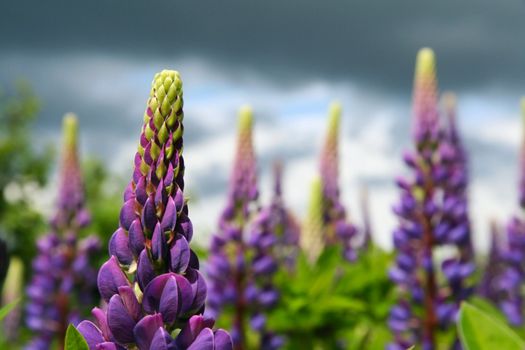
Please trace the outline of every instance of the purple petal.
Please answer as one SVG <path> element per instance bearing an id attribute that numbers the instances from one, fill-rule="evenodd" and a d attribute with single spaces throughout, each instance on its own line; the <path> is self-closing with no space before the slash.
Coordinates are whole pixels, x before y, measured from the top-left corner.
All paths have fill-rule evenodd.
<path id="1" fill-rule="evenodd" d="M 181 273 L 185 271 L 188 267 L 190 260 L 190 248 L 188 243 L 185 237 L 177 233 L 176 240 L 172 244 L 170 251 L 170 267 L 171 271 L 177 273 Z"/>
<path id="2" fill-rule="evenodd" d="M 127 286 L 118 288 L 119 294 L 126 309 L 129 315 L 136 321 L 141 317 L 141 307 L 138 301 L 132 288 Z"/>
<path id="3" fill-rule="evenodd" d="M 160 298 L 159 309 L 165 323 L 170 324 L 174 323 L 177 318 L 179 310 L 179 298 L 177 282 L 176 278 L 172 275 L 166 282 L 164 287 Z"/>
<path id="4" fill-rule="evenodd" d="M 160 225 L 158 222 L 155 227 L 151 241 L 151 253 L 153 261 L 164 261 L 167 253 L 167 243 L 165 234 L 161 230 Z"/>
<path id="5" fill-rule="evenodd" d="M 98 307 L 94 307 L 91 312 L 96 321 L 98 327 L 102 332 L 103 337 L 106 339 L 110 339 L 111 337 L 111 333 L 108 326 L 106 313 Z"/>
<path id="6" fill-rule="evenodd" d="M 214 338 L 212 330 L 208 328 L 204 328 L 199 334 L 192 344 L 186 349 L 188 350 L 214 350 Z"/>
<path id="7" fill-rule="evenodd" d="M 109 251 L 110 255 L 113 255 L 117 257 L 120 263 L 128 265 L 133 261 L 133 257 L 129 247 L 129 243 L 127 234 L 123 228 L 118 228 L 114 233 L 111 238 L 109 242 Z"/>
<path id="8" fill-rule="evenodd" d="M 167 202 L 163 217 L 161 221 L 161 228 L 162 232 L 171 231 L 174 229 L 176 222 L 177 213 L 176 210 L 175 201 L 170 197 Z"/>
<path id="9" fill-rule="evenodd" d="M 158 329 L 163 327 L 163 323 L 162 318 L 160 314 L 155 314 L 153 315 L 148 315 L 141 319 L 134 328 L 133 331 L 137 345 L 140 350 L 150 350 L 150 345 L 156 332 L 158 331 Z"/>
<path id="10" fill-rule="evenodd" d="M 143 208 L 142 217 L 143 230 L 146 232 L 153 232 L 157 223 L 156 208 L 155 209 L 154 199 L 153 197 L 149 197 L 146 201 L 146 202 Z"/>
<path id="11" fill-rule="evenodd" d="M 145 244 L 144 245 L 145 240 L 140 220 L 138 218 L 133 221 L 129 229 L 128 235 L 129 237 L 129 245 L 131 250 L 137 257 L 144 248 Z"/>
<path id="12" fill-rule="evenodd" d="M 139 256 L 137 268 L 137 280 L 142 291 L 146 287 L 155 276 L 155 272 L 151 262 L 148 256 L 147 250 L 143 249 Z"/>
<path id="13" fill-rule="evenodd" d="M 84 337 L 88 345 L 90 350 L 96 350 L 96 345 L 105 341 L 101 331 L 96 325 L 89 321 L 82 321 L 77 327 L 77 329 Z"/>
<path id="14" fill-rule="evenodd" d="M 136 197 L 137 201 L 142 205 L 145 203 L 148 197 L 146 190 L 146 181 L 144 177 L 141 177 L 137 184 L 135 189 Z"/>
<path id="15" fill-rule="evenodd" d="M 124 229 L 129 230 L 129 228 L 131 224 L 136 217 L 136 202 L 134 198 L 131 198 L 125 202 L 120 212 L 120 224 Z"/>
<path id="16" fill-rule="evenodd" d="M 118 294 L 118 287 L 124 286 L 128 286 L 129 282 L 126 276 L 118 264 L 116 256 L 112 256 L 107 262 L 102 265 L 99 271 L 97 282 L 99 291 L 101 295 L 104 300 L 109 301 L 114 294 Z"/>
<path id="17" fill-rule="evenodd" d="M 225 330 L 221 329 L 220 329 L 215 332 L 215 350 L 231 350 L 233 349 L 233 345 L 231 337 Z"/>
<path id="18" fill-rule="evenodd" d="M 156 332 L 151 342 L 150 349 L 151 350 L 167 350 L 173 347 L 171 345 L 173 341 L 173 340 L 169 334 L 168 334 L 164 328 L 159 328 Z"/>
<path id="19" fill-rule="evenodd" d="M 133 319 L 129 314 L 124 304 L 120 295 L 114 295 L 110 300 L 107 313 L 108 317 L 108 324 L 111 331 L 114 337 L 118 342 L 122 344 L 133 343 L 134 341 L 133 329 L 136 323 Z"/>

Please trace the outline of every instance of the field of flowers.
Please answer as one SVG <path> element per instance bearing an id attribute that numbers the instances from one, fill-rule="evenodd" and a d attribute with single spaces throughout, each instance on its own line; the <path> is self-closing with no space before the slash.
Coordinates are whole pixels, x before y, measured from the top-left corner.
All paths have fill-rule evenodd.
<path id="1" fill-rule="evenodd" d="M 506 225 L 493 224 L 490 251 L 486 255 L 475 251 L 469 209 L 469 155 L 456 119 L 456 97 L 451 93 L 439 93 L 434 52 L 425 47 L 419 51 L 415 61 L 411 129 L 405 131 L 413 146 L 398 157 L 407 166 L 405 176 L 393 178 L 400 197 L 391 207 L 399 222 L 391 228 L 394 251 L 385 251 L 374 243 L 366 190 L 361 197 L 362 224 L 356 224 L 341 198 L 339 143 L 342 107 L 337 101 L 329 106 L 323 145 L 319 152 L 318 173 L 311 185 L 307 216 L 299 217 L 288 205 L 283 177 L 287 165 L 281 159 L 274 159 L 272 193 L 262 202 L 258 181 L 257 150 L 254 146 L 254 114 L 250 106 L 239 106 L 236 147 L 235 152 L 226 199 L 208 246 L 197 245 L 191 241 L 201 233 L 193 229 L 191 218 L 192 199 L 185 190 L 183 72 L 164 70 L 154 75 L 142 120 L 142 129 L 130 137 L 137 143 L 132 172 L 124 182 L 112 177 L 98 160 L 81 160 L 78 146 L 82 131 L 75 114 L 64 115 L 58 165 L 60 177 L 52 216 L 46 219 L 29 205 L 31 184 L 46 185 L 55 156 L 53 150 L 33 148 L 31 127 L 38 110 L 38 101 L 28 86 L 22 84 L 0 98 L 0 216 L 0 349 L 58 350 L 169 350 L 386 349 L 390 350 L 423 349 L 510 350 L 525 349 L 525 217 L 509 215 Z M 525 210 L 525 145 L 520 164 L 509 164 L 522 172 L 516 191 L 516 203 Z M 13 185 L 18 187 L 19 198 L 12 200 Z M 525 119 L 525 99 L 520 103 Z"/>

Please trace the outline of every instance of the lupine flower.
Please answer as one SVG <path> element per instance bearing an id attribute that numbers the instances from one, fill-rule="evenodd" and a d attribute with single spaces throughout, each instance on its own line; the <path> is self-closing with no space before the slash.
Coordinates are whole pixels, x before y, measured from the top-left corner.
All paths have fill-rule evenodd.
<path id="1" fill-rule="evenodd" d="M 22 261 L 16 257 L 11 257 L 5 283 L 2 289 L 2 301 L 1 305 L 6 305 L 20 298 L 20 296 L 23 292 L 23 287 L 24 266 Z M 6 315 L 3 321 L 3 327 L 4 331 L 3 333 L 8 341 L 14 341 L 18 339 L 21 314 L 21 310 L 19 306 L 16 306 L 10 313 Z"/>
<path id="2" fill-rule="evenodd" d="M 270 230 L 275 237 L 275 242 L 272 249 L 273 254 L 278 261 L 278 263 L 282 262 L 283 265 L 291 268 L 294 266 L 296 257 L 298 253 L 300 232 L 300 226 L 293 215 L 286 207 L 282 193 L 283 164 L 278 161 L 274 163 L 274 190 L 272 199 L 268 208 L 264 209 L 270 212 Z"/>
<path id="3" fill-rule="evenodd" d="M 213 321 L 202 316 L 207 292 L 206 283 L 198 270 L 199 260 L 189 245 L 193 235 L 193 227 L 188 215 L 188 205 L 184 197 L 183 120 L 183 98 L 182 81 L 178 72 L 165 70 L 155 75 L 146 109 L 138 150 L 135 156 L 132 178 L 124 193 L 124 203 L 121 209 L 119 227 L 112 236 L 109 243 L 110 258 L 101 267 L 98 273 L 97 283 L 101 297 L 108 305 L 104 310 L 95 307 L 92 312 L 96 322 L 82 321 L 77 328 L 84 336 L 91 350 L 100 349 L 124 349 L 155 350 L 180 349 L 203 350 L 224 350 L 232 348 L 230 336 L 223 330 L 212 331 Z"/>
<path id="4" fill-rule="evenodd" d="M 320 157 L 320 173 L 323 191 L 323 234 L 326 245 L 334 245 L 338 244 L 342 245 L 345 257 L 349 260 L 353 260 L 357 257 L 355 251 L 352 245 L 352 240 L 357 232 L 356 228 L 348 221 L 345 209 L 340 199 L 339 180 L 339 156 L 338 152 L 339 144 L 339 127 L 341 115 L 341 107 L 339 103 L 334 103 L 330 106 L 329 115 L 329 123 L 324 145 Z"/>
<path id="5" fill-rule="evenodd" d="M 470 248 L 470 230 L 467 213 L 466 200 L 466 177 L 464 159 L 460 157 L 459 145 L 451 137 L 451 124 L 445 129 L 440 124 L 437 103 L 437 84 L 435 74 L 434 53 L 429 49 L 423 49 L 418 53 L 414 85 L 414 115 L 412 132 L 415 144 L 415 151 L 404 155 L 405 162 L 413 173 L 412 177 L 398 179 L 397 184 L 401 192 L 401 202 L 393 208 L 400 221 L 399 227 L 394 231 L 394 242 L 397 252 L 395 265 L 390 271 L 390 278 L 399 285 L 401 298 L 391 311 L 389 325 L 394 334 L 395 343 L 390 344 L 390 349 L 404 349 L 419 342 L 425 350 L 435 349 L 435 334 L 438 328 L 446 328 L 454 322 L 460 301 L 469 296 L 473 288 L 466 282 L 474 270 Z M 456 248 L 457 255 L 442 262 L 441 271 L 445 277 L 447 285 L 438 285 L 434 249 L 439 246 L 451 246 Z M 460 343 L 454 343 L 453 347 L 458 347 Z"/>
<path id="6" fill-rule="evenodd" d="M 323 197 L 323 190 L 322 183 L 320 178 L 315 178 L 311 185 L 310 195 L 307 216 L 302 229 L 300 239 L 300 245 L 310 262 L 314 263 L 317 259 L 324 248 L 325 244 L 323 227 L 324 223 L 323 216 L 323 208 L 324 204 Z"/>
<path id="7" fill-rule="evenodd" d="M 63 124 L 64 135 L 62 161 L 60 172 L 59 192 L 56 211 L 50 223 L 51 231 L 40 239 L 37 244 L 38 254 L 32 264 L 33 276 L 30 284 L 26 291 L 29 298 L 26 308 L 26 322 L 28 326 L 35 334 L 32 340 L 25 349 L 48 349 L 56 338 L 62 343 L 68 323 L 78 323 L 80 317 L 85 311 L 83 305 L 93 303 L 93 295 L 96 288 L 95 280 L 96 272 L 90 265 L 90 258 L 100 248 L 98 238 L 91 236 L 79 241 L 78 236 L 80 230 L 89 224 L 89 215 L 84 206 L 84 192 L 77 151 L 77 121 L 75 116 L 66 114 Z"/>
<path id="8" fill-rule="evenodd" d="M 496 221 L 492 221 L 490 227 L 491 239 L 488 257 L 486 264 L 485 264 L 483 277 L 478 288 L 478 293 L 483 297 L 497 304 L 501 301 L 501 295 L 502 291 L 498 281 L 502 273 L 502 269 L 504 268 L 504 259 L 503 261 L 504 248 L 502 240 L 502 233 Z"/>
<path id="9" fill-rule="evenodd" d="M 210 281 L 209 314 L 216 316 L 228 308 L 232 310 L 233 316 L 231 333 L 235 349 L 239 350 L 247 348 L 246 330 L 248 321 L 250 326 L 259 336 L 259 349 L 276 349 L 282 344 L 282 340 L 266 330 L 265 310 L 277 304 L 278 294 L 272 284 L 273 275 L 277 267 L 272 248 L 277 241 L 274 222 L 277 218 L 271 206 L 260 211 L 257 204 L 258 194 L 256 175 L 256 167 L 252 141 L 252 111 L 246 106 L 240 113 L 237 149 L 230 182 L 229 193 L 226 206 L 219 220 L 219 232 L 212 237 L 208 267 L 208 276 Z"/>
<path id="10" fill-rule="evenodd" d="M 500 307 L 506 316 L 510 324 L 517 326 L 523 324 L 523 299 L 522 290 L 525 279 L 525 266 L 523 262 L 525 261 L 525 220 L 522 215 L 516 215 L 510 221 L 507 226 L 507 248 L 503 254 L 505 265 L 498 282 L 502 295 L 500 302 Z M 520 162 L 519 201 L 521 209 L 525 211 L 525 137 L 521 147 Z M 523 117 L 525 120 L 525 97 L 522 100 L 522 111 Z"/>

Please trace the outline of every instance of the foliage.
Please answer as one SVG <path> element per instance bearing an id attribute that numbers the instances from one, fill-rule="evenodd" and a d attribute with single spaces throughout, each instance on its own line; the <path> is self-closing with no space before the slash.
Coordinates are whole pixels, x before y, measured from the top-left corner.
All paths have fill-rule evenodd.
<path id="1" fill-rule="evenodd" d="M 65 339 L 65 350 L 88 350 L 89 348 L 87 343 L 84 338 L 75 327 L 71 324 L 70 324 L 67 329 Z"/>
<path id="2" fill-rule="evenodd" d="M 16 300 L 0 308 L 0 321 L 2 321 L 17 305 L 20 301 L 21 300 Z"/>
<path id="3" fill-rule="evenodd" d="M 350 263 L 345 259 L 338 247 L 328 247 L 320 256 L 317 264 L 311 265 L 304 254 L 299 255 L 296 270 L 291 273 L 281 269 L 276 279 L 276 283 L 281 293 L 281 302 L 269 316 L 269 327 L 279 333 L 286 335 L 288 339 L 285 349 L 378 349 L 384 347 L 390 337 L 386 322 L 389 310 L 394 301 L 393 294 L 393 286 L 385 272 L 391 262 L 392 256 L 377 248 L 373 247 L 363 253 L 356 262 Z"/>
<path id="4" fill-rule="evenodd" d="M 0 235 L 8 244 L 10 254 L 21 256 L 27 266 L 35 253 L 35 247 L 34 243 L 36 235 L 44 229 L 44 221 L 41 215 L 33 208 L 29 194 L 33 189 L 44 186 L 47 181 L 52 153 L 49 147 L 42 151 L 36 151 L 35 144 L 31 135 L 29 126 L 36 120 L 39 109 L 39 103 L 28 84 L 23 82 L 18 82 L 15 87 L 0 94 L 0 146 L 0 209 Z M 15 193 L 15 198 L 9 198 L 6 192 L 8 188 Z"/>
<path id="5" fill-rule="evenodd" d="M 516 334 L 500 319 L 496 318 L 476 307 L 468 303 L 463 303 L 459 316 L 458 329 L 461 341 L 466 350 L 488 350 L 497 349 L 516 350 L 525 348 L 525 342 Z"/>

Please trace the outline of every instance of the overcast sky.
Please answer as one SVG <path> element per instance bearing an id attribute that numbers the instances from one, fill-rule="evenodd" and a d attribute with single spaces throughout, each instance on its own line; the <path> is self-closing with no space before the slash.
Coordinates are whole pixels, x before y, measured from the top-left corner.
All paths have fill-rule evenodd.
<path id="1" fill-rule="evenodd" d="M 414 58 L 419 47 L 430 46 L 436 51 L 441 90 L 455 90 L 459 97 L 460 125 L 470 152 L 472 171 L 471 200 L 478 247 L 484 247 L 488 221 L 493 217 L 504 221 L 516 211 L 517 155 L 522 129 L 519 116 L 519 97 L 525 93 L 525 0 L 360 1 L 310 0 L 225 1 L 207 0 L 192 1 L 170 0 L 41 1 L 17 0 L 0 3 L 0 81 L 3 85 L 21 76 L 30 81 L 43 102 L 42 114 L 35 131 L 35 143 L 57 139 L 61 116 L 71 110 L 80 116 L 83 152 L 100 156 L 118 173 L 129 172 L 151 79 L 156 71 L 167 68 L 180 70 L 185 86 L 187 184 L 196 201 L 191 206 L 192 217 L 203 238 L 213 230 L 219 210 L 224 203 L 224 191 L 233 156 L 236 110 L 244 103 L 252 104 L 256 113 L 256 141 L 263 199 L 268 198 L 270 163 L 277 156 L 285 158 L 287 166 L 285 191 L 289 205 L 301 216 L 304 212 L 309 183 L 315 175 L 327 107 L 331 100 L 340 100 L 344 106 L 343 140 L 341 144 L 343 197 L 355 221 L 361 221 L 357 200 L 360 185 L 370 186 L 375 238 L 384 246 L 390 246 L 390 233 L 396 223 L 390 209 L 398 196 L 391 179 L 404 171 L 400 161 L 400 152 L 409 146 L 410 99 Z"/>

